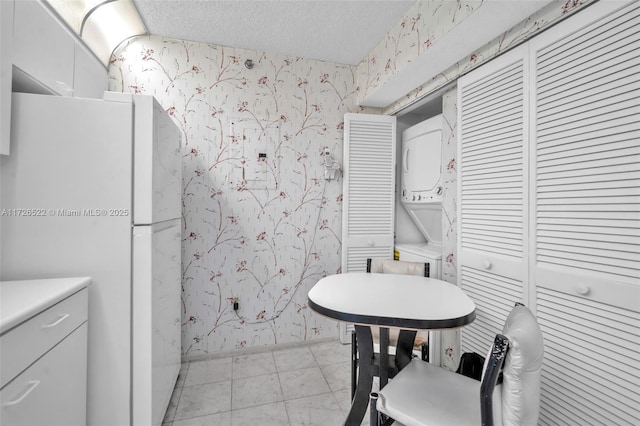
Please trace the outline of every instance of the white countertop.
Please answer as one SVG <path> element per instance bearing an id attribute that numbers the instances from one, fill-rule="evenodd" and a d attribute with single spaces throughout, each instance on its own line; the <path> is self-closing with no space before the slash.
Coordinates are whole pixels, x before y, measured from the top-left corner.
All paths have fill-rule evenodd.
<path id="1" fill-rule="evenodd" d="M 5 332 L 54 305 L 60 301 L 86 287 L 92 282 L 90 277 L 74 277 L 72 278 L 40 279 L 36 280 L 4 281 L 0 281 L 0 334 Z"/>

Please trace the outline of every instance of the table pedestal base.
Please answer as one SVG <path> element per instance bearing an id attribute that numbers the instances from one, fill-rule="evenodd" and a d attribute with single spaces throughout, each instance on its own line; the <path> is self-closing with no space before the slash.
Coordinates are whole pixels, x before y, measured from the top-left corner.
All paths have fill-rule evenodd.
<path id="1" fill-rule="evenodd" d="M 358 353 L 358 380 L 350 411 L 345 422 L 345 426 L 360 426 L 366 412 L 374 376 L 378 376 L 380 380 L 380 388 L 387 384 L 388 378 L 392 378 L 396 373 L 409 363 L 411 359 L 416 332 L 407 330 L 400 330 L 395 356 L 389 357 L 388 352 L 389 328 L 380 327 L 380 353 L 374 356 L 372 334 L 369 326 L 355 325 Z"/>

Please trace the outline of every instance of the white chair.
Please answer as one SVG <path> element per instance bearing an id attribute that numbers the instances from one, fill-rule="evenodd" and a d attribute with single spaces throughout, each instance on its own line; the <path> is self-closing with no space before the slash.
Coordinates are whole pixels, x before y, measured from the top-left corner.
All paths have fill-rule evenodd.
<path id="1" fill-rule="evenodd" d="M 497 334 L 485 362 L 482 380 L 478 381 L 419 360 L 414 359 L 403 369 L 377 394 L 371 393 L 371 426 L 382 426 L 382 415 L 389 417 L 387 425 L 393 419 L 406 426 L 449 425 L 461 426 L 498 425 L 521 426 L 536 425 L 538 420 L 540 393 L 540 376 L 544 350 L 542 334 L 535 317 L 523 304 L 516 304 L 507 319 L 501 334 Z M 502 372 L 502 382 L 497 381 Z"/>
<path id="2" fill-rule="evenodd" d="M 418 262 L 400 261 L 389 259 L 367 258 L 366 272 L 371 273 L 410 275 L 429 277 L 429 263 Z M 351 370 L 351 397 L 354 397 L 357 381 L 357 370 L 358 362 L 357 342 L 355 332 L 352 332 L 352 354 L 351 359 L 352 363 Z M 428 361 L 428 331 L 418 331 L 413 342 L 413 348 L 421 351 L 422 360 Z M 401 330 L 395 329 L 389 329 L 389 343 L 390 355 L 394 354 Z M 372 336 L 374 344 L 374 353 L 379 353 L 380 332 L 378 327 L 371 327 Z M 391 377 L 400 367 L 396 365 L 391 370 Z M 401 360 L 399 364 L 406 364 L 408 360 Z"/>

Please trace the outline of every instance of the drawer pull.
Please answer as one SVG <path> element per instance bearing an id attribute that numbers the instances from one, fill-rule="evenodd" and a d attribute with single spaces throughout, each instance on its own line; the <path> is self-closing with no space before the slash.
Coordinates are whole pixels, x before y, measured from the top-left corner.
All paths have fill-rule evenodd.
<path id="1" fill-rule="evenodd" d="M 23 401 L 40 383 L 40 381 L 38 380 L 31 380 L 33 381 L 28 381 L 27 384 L 28 388 L 24 392 L 18 399 L 11 401 L 5 402 L 3 405 L 7 407 L 10 406 L 16 405 Z"/>
<path id="2" fill-rule="evenodd" d="M 57 320 L 52 323 L 48 324 L 42 326 L 43 329 L 55 327 L 55 326 L 59 325 L 59 324 L 70 316 L 70 314 L 65 314 Z"/>

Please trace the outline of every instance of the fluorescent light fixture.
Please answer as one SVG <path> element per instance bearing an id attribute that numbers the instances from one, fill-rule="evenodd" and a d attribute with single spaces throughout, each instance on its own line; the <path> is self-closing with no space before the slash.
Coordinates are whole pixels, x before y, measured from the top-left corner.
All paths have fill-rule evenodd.
<path id="1" fill-rule="evenodd" d="M 133 36 L 145 34 L 146 30 L 144 25 L 136 9 L 131 0 L 117 0 L 101 4 L 86 19 L 83 26 L 81 37 L 104 64 L 108 64 L 110 59 L 111 54 L 120 43 Z"/>
<path id="2" fill-rule="evenodd" d="M 132 0 L 47 0 L 52 7 L 66 22 L 95 54 L 103 64 L 108 65 L 112 52 L 125 40 L 133 36 L 147 34 L 146 29 Z"/>
<path id="3" fill-rule="evenodd" d="M 60 17 L 62 17 L 75 33 L 79 36 L 81 31 L 83 21 L 88 12 L 89 12 L 95 7 L 106 0 L 47 0 L 50 6 L 57 12 Z"/>

